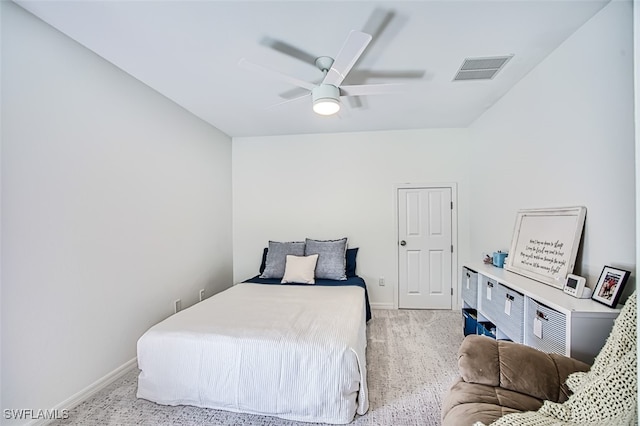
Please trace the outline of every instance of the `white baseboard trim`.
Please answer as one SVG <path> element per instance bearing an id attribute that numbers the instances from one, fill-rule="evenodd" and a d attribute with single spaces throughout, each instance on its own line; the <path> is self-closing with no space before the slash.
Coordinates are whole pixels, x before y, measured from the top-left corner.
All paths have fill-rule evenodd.
<path id="1" fill-rule="evenodd" d="M 371 310 L 372 309 L 387 310 L 391 310 L 395 309 L 393 305 L 393 303 L 370 303 Z"/>
<path id="2" fill-rule="evenodd" d="M 58 413 L 60 416 L 64 410 L 70 410 L 92 396 L 129 372 L 133 368 L 137 367 L 137 356 L 122 365 L 62 402 L 58 404 L 53 408 L 47 411 L 50 413 Z M 48 424 L 55 419 L 37 419 L 27 423 L 27 426 L 43 426 Z"/>

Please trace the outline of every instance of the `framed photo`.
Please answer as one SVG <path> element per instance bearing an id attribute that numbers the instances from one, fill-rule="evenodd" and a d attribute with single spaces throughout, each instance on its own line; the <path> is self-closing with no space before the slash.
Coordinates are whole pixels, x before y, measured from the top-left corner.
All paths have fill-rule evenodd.
<path id="1" fill-rule="evenodd" d="M 617 304 L 630 273 L 629 271 L 624 270 L 607 266 L 605 266 L 600 276 L 592 295 L 592 299 L 610 307 L 615 307 Z"/>

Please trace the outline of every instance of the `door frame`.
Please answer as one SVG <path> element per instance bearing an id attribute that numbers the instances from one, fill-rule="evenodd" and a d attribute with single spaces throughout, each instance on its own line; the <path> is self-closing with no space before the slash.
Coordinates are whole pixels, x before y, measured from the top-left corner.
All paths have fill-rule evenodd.
<path id="1" fill-rule="evenodd" d="M 398 195 L 400 189 L 439 188 L 449 188 L 451 191 L 451 199 L 453 203 L 453 207 L 451 211 L 451 240 L 453 245 L 453 249 L 451 263 L 451 274 L 453 294 L 452 297 L 452 310 L 456 310 L 459 305 L 458 272 L 458 217 L 457 210 L 458 206 L 457 191 L 457 184 L 454 182 L 445 182 L 441 183 L 409 183 L 395 184 L 393 188 L 393 202 L 394 227 L 392 235 L 394 239 L 393 244 L 396 247 L 394 259 L 395 276 L 393 294 L 393 308 L 399 310 L 399 243 L 398 228 L 399 224 L 398 211 Z"/>

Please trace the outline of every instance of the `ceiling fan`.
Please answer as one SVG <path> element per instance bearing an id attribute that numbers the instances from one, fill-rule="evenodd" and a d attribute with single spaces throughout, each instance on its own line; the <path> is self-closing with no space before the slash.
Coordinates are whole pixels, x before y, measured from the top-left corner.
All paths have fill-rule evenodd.
<path id="1" fill-rule="evenodd" d="M 401 93 L 407 87 L 402 84 L 373 84 L 341 85 L 372 39 L 371 35 L 353 29 L 349 34 L 342 47 L 335 58 L 322 56 L 315 59 L 315 66 L 325 75 L 320 83 L 312 83 L 248 61 L 244 58 L 240 60 L 239 65 L 244 68 L 266 73 L 276 78 L 307 90 L 308 92 L 301 96 L 282 102 L 278 105 L 311 96 L 313 105 L 313 111 L 321 115 L 333 115 L 340 110 L 340 97 Z"/>

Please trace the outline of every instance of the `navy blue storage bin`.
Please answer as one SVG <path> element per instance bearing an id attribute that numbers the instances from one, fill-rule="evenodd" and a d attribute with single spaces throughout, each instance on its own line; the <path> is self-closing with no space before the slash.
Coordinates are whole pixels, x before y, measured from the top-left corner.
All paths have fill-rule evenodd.
<path id="1" fill-rule="evenodd" d="M 488 336 L 494 339 L 496 338 L 496 327 L 493 323 L 489 322 L 478 322 L 476 332 L 477 330 L 477 334 L 482 335 Z"/>
<path id="2" fill-rule="evenodd" d="M 463 331 L 465 336 L 472 334 L 476 334 L 477 330 L 477 310 L 469 308 L 462 309 L 463 321 Z"/>

